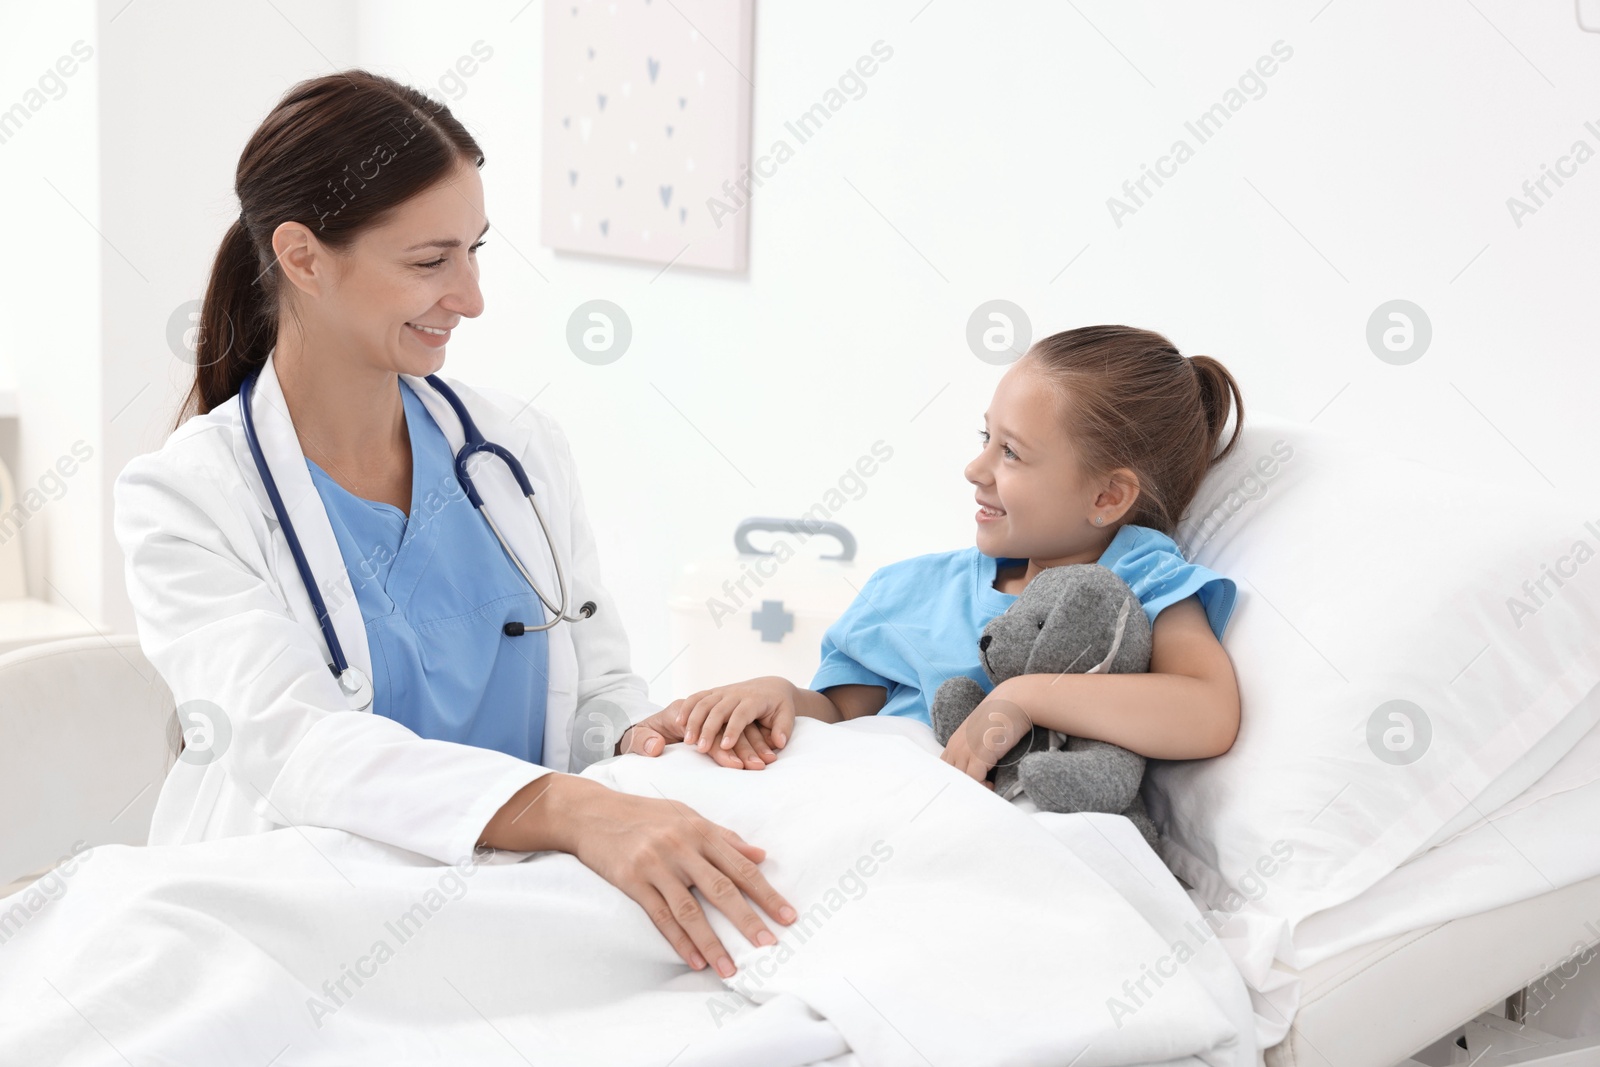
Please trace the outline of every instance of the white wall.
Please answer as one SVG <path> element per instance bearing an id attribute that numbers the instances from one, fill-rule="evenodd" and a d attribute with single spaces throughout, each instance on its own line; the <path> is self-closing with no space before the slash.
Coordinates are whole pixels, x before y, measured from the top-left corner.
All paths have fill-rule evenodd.
<path id="1" fill-rule="evenodd" d="M 104 243 L 100 198 L 99 97 L 103 58 L 93 4 L 85 0 L 49 4 L 7 4 L 0 15 L 0 112 L 0 183 L 6 203 L 4 254 L 0 254 L 0 390 L 16 391 L 17 418 L 0 418 L 0 457 L 13 476 L 27 512 L 20 530 L 28 595 L 71 605 L 92 619 L 99 614 L 101 589 L 100 527 L 106 519 L 99 340 L 100 296 L 95 277 Z M 95 453 L 87 464 L 76 468 L 71 446 L 80 440 Z M 73 476 L 64 479 L 54 465 L 65 455 Z"/>
<path id="2" fill-rule="evenodd" d="M 0 389 L 13 382 L 19 407 L 17 420 L 0 420 L 0 455 L 12 470 L 19 489 L 37 485 L 77 441 L 94 453 L 22 528 L 30 595 L 68 604 L 100 628 L 131 631 L 120 550 L 111 533 L 111 484 L 129 457 L 160 445 L 191 369 L 176 358 L 167 340 L 169 320 L 179 306 L 200 296 L 220 236 L 238 208 L 230 183 L 242 144 L 280 93 L 297 79 L 353 61 L 355 6 L 279 0 L 275 5 L 218 5 L 189 1 L 68 0 L 58 4 L 6 3 L 0 10 L 0 68 L 9 75 L 0 89 L 0 109 L 22 100 L 41 74 L 82 40 L 91 56 L 63 81 L 66 90 L 33 112 L 14 137 L 0 144 L 0 185 L 7 202 L 8 249 L 0 269 Z"/>
<path id="3" fill-rule="evenodd" d="M 170 428 L 180 399 L 192 380 L 193 367 L 175 355 L 168 328 L 175 311 L 202 296 L 220 240 L 239 210 L 232 179 L 245 142 L 279 97 L 293 82 L 354 63 L 357 13 L 353 5 L 281 0 L 268 4 L 213 4 L 198 0 L 100 1 L 103 51 L 101 108 L 102 192 L 107 232 L 123 254 L 101 256 L 104 436 L 106 515 L 100 526 L 104 565 L 103 614 L 112 629 L 132 632 L 133 619 L 126 600 L 122 554 L 111 533 L 109 495 L 114 475 L 131 456 L 158 447 Z"/>
<path id="4" fill-rule="evenodd" d="M 870 554 L 887 559 L 970 544 L 971 489 L 962 478 L 998 370 L 976 360 L 964 343 L 965 320 L 979 302 L 1001 296 L 1026 308 L 1039 334 L 1096 322 L 1126 322 L 1163 331 L 1185 351 L 1217 355 L 1240 377 L 1249 406 L 1343 430 L 1446 464 L 1597 500 L 1593 310 L 1600 273 L 1591 242 L 1600 225 L 1600 159 L 1590 163 L 1519 230 L 1504 201 L 1570 146 L 1600 110 L 1600 35 L 1579 32 L 1570 4 L 1315 2 L 1184 5 L 910 2 L 757 5 L 753 144 L 762 152 L 879 38 L 895 55 L 755 196 L 748 278 L 555 254 L 538 246 L 540 7 L 478 5 L 445 19 L 420 2 L 363 7 L 361 62 L 427 85 L 480 38 L 495 50 L 452 107 L 482 139 L 492 244 L 480 252 L 488 309 L 452 342 L 453 371 L 533 395 L 561 419 L 574 440 L 610 583 L 621 596 L 640 671 L 652 676 L 671 659 L 665 604 L 675 569 L 688 559 L 725 552 L 740 517 L 804 511 L 879 437 L 896 455 L 840 515 Z M 1294 54 L 1146 205 L 1116 228 L 1105 204 L 1281 38 Z M 564 347 L 567 313 L 592 296 L 621 303 L 636 327 L 633 348 L 615 365 L 591 367 Z M 1421 304 L 1435 325 L 1431 350 L 1410 366 L 1384 364 L 1365 345 L 1365 323 L 1378 304 L 1399 296 Z M 1494 492 L 1485 507 L 1517 507 L 1515 493 Z"/>
<path id="5" fill-rule="evenodd" d="M 1581 137 L 1600 150 L 1600 34 L 1580 32 L 1570 3 L 1341 0 L 1190 5 L 1019 2 L 761 3 L 756 11 L 754 145 L 762 153 L 880 38 L 895 55 L 757 194 L 751 208 L 751 271 L 739 277 L 552 253 L 539 245 L 540 5 L 412 3 L 228 5 L 139 1 L 114 21 L 99 7 L 103 230 L 150 281 L 99 245 L 104 294 L 102 420 L 130 405 L 102 435 L 106 470 L 161 440 L 182 383 L 163 336 L 172 307 L 199 294 L 216 243 L 234 212 L 231 171 L 247 133 L 293 80 L 354 62 L 429 88 L 480 39 L 494 51 L 451 106 L 483 142 L 491 235 L 480 257 L 488 308 L 453 341 L 448 372 L 539 398 L 572 436 L 607 574 L 633 636 L 637 669 L 654 676 L 671 659 L 665 599 L 684 561 L 725 551 L 741 516 L 803 512 L 881 437 L 896 453 L 840 515 L 872 558 L 891 559 L 970 543 L 971 490 L 961 477 L 998 369 L 978 361 L 964 344 L 965 321 L 979 302 L 1001 296 L 1027 309 L 1039 334 L 1096 322 L 1125 322 L 1163 331 L 1186 352 L 1216 355 L 1242 380 L 1248 407 L 1332 427 L 1486 476 L 1485 508 L 1519 506 L 1497 479 L 1597 500 L 1593 317 L 1600 225 L 1600 158 L 1589 162 L 1518 228 L 1505 201 Z M 1294 50 L 1252 99 L 1119 229 L 1105 203 L 1170 145 L 1280 39 Z M 634 346 L 617 364 L 590 366 L 565 349 L 564 322 L 576 304 L 600 296 L 622 304 L 634 322 Z M 1419 303 L 1434 323 L 1431 350 L 1407 367 L 1378 361 L 1364 340 L 1369 314 L 1392 297 Z M 10 266 L 4 299 L 49 310 L 52 333 L 85 312 L 68 294 L 89 275 Z M 106 617 L 129 627 L 118 572 L 102 581 Z M 51 525 L 50 560 L 73 558 L 68 530 Z M 73 220 L 65 216 L 38 231 L 36 255 Z M 48 32 L 33 51 L 55 56 Z M 24 392 L 59 380 L 52 369 Z"/>

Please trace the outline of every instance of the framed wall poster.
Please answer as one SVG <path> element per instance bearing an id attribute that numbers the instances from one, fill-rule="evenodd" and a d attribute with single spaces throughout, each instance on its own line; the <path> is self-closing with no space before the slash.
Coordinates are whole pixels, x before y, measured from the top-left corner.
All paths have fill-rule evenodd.
<path id="1" fill-rule="evenodd" d="M 554 249 L 734 271 L 747 267 L 748 206 L 727 210 L 731 203 L 749 204 L 747 195 L 731 200 L 723 186 L 749 180 L 753 0 L 545 0 L 541 242 Z"/>

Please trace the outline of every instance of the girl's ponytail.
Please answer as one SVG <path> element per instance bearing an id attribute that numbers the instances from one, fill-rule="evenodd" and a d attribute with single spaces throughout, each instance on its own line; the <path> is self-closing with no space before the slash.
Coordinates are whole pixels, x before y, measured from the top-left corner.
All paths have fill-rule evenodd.
<path id="1" fill-rule="evenodd" d="M 1236 380 L 1223 364 L 1207 355 L 1195 355 L 1187 359 L 1195 372 L 1200 389 L 1200 398 L 1211 440 L 1210 461 L 1214 465 L 1232 452 L 1238 441 L 1243 424 L 1244 412 L 1242 393 Z M 1220 452 L 1215 449 L 1226 427 L 1230 413 L 1236 413 L 1234 420 L 1234 432 Z"/>

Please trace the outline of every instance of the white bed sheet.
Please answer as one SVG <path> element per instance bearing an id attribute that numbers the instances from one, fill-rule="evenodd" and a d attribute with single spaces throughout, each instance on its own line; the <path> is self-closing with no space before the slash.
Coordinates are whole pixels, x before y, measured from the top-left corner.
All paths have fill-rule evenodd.
<path id="1" fill-rule="evenodd" d="M 1284 1039 L 1299 1003 L 1301 990 L 1297 973 L 1348 950 L 1412 931 L 1532 898 L 1600 875 L 1600 839 L 1593 831 L 1600 823 L 1600 726 L 1588 733 L 1533 786 L 1464 830 L 1399 867 L 1356 898 L 1300 922 L 1287 949 L 1274 931 L 1206 908 L 1197 891 L 1188 893 L 1219 931 L 1219 941 L 1245 978 L 1256 1013 L 1256 1045 L 1265 1050 Z"/>
<path id="2" fill-rule="evenodd" d="M 1117 815 L 1093 813 L 1064 814 L 1041 812 L 1026 794 L 1020 794 L 1011 804 L 1027 813 L 1088 864 L 1140 912 L 1170 947 L 1181 945 L 1194 955 L 1183 965 L 1203 975 L 1203 983 L 1240 1034 L 1251 1033 L 1254 1013 L 1247 988 L 1233 961 L 1206 922 L 1194 900 L 1129 820 Z M 899 733 L 936 757 L 943 751 L 931 731 L 899 717 L 865 717 L 842 724 L 862 730 Z M 1264 1065 L 1264 1048 L 1248 1041 L 1237 1044 L 1235 1058 L 1239 1067 Z"/>
<path id="3" fill-rule="evenodd" d="M 880 839 L 894 850 L 802 943 L 783 926 L 777 948 L 750 946 L 717 911 L 710 918 L 741 971 L 728 981 L 686 968 L 636 905 L 571 856 L 555 853 L 456 869 L 340 831 L 310 827 L 186 846 L 103 846 L 87 851 L 53 895 L 9 930 L 0 951 L 0 1063 L 414 1063 L 786 1065 L 810 1064 L 1051 1063 L 1240 1067 L 1256 1062 L 1243 979 L 1214 944 L 1202 944 L 1117 1026 L 1108 1003 L 1164 959 L 1200 915 L 1126 820 L 1110 816 L 1030 817 L 926 753 L 920 724 L 884 722 L 849 729 L 802 721 L 781 761 L 759 772 L 725 770 L 680 745 L 655 760 L 630 755 L 585 771 L 627 792 L 666 794 L 769 849 L 763 869 L 804 912 L 816 909 Z M 416 924 L 404 938 L 394 923 L 409 912 Z M 313 1022 L 311 997 L 324 1003 L 320 1027 Z M 345 981 L 337 999 L 323 983 Z"/>

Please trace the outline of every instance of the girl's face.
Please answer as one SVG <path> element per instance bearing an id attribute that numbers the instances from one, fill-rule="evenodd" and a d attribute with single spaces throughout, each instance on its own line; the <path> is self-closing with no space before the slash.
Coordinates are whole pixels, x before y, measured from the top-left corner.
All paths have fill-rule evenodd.
<path id="1" fill-rule="evenodd" d="M 1098 561 L 1111 537 L 1117 520 L 1134 504 L 1137 479 L 1126 467 L 1117 472 L 1122 478 L 1092 481 L 1084 477 L 1063 422 L 1063 406 L 1056 388 L 1039 373 L 1033 360 L 1025 357 L 1012 365 L 1000 380 L 985 417 L 981 452 L 965 469 L 965 476 L 976 488 L 977 547 L 987 556 L 1031 559 L 1042 566 Z"/>

